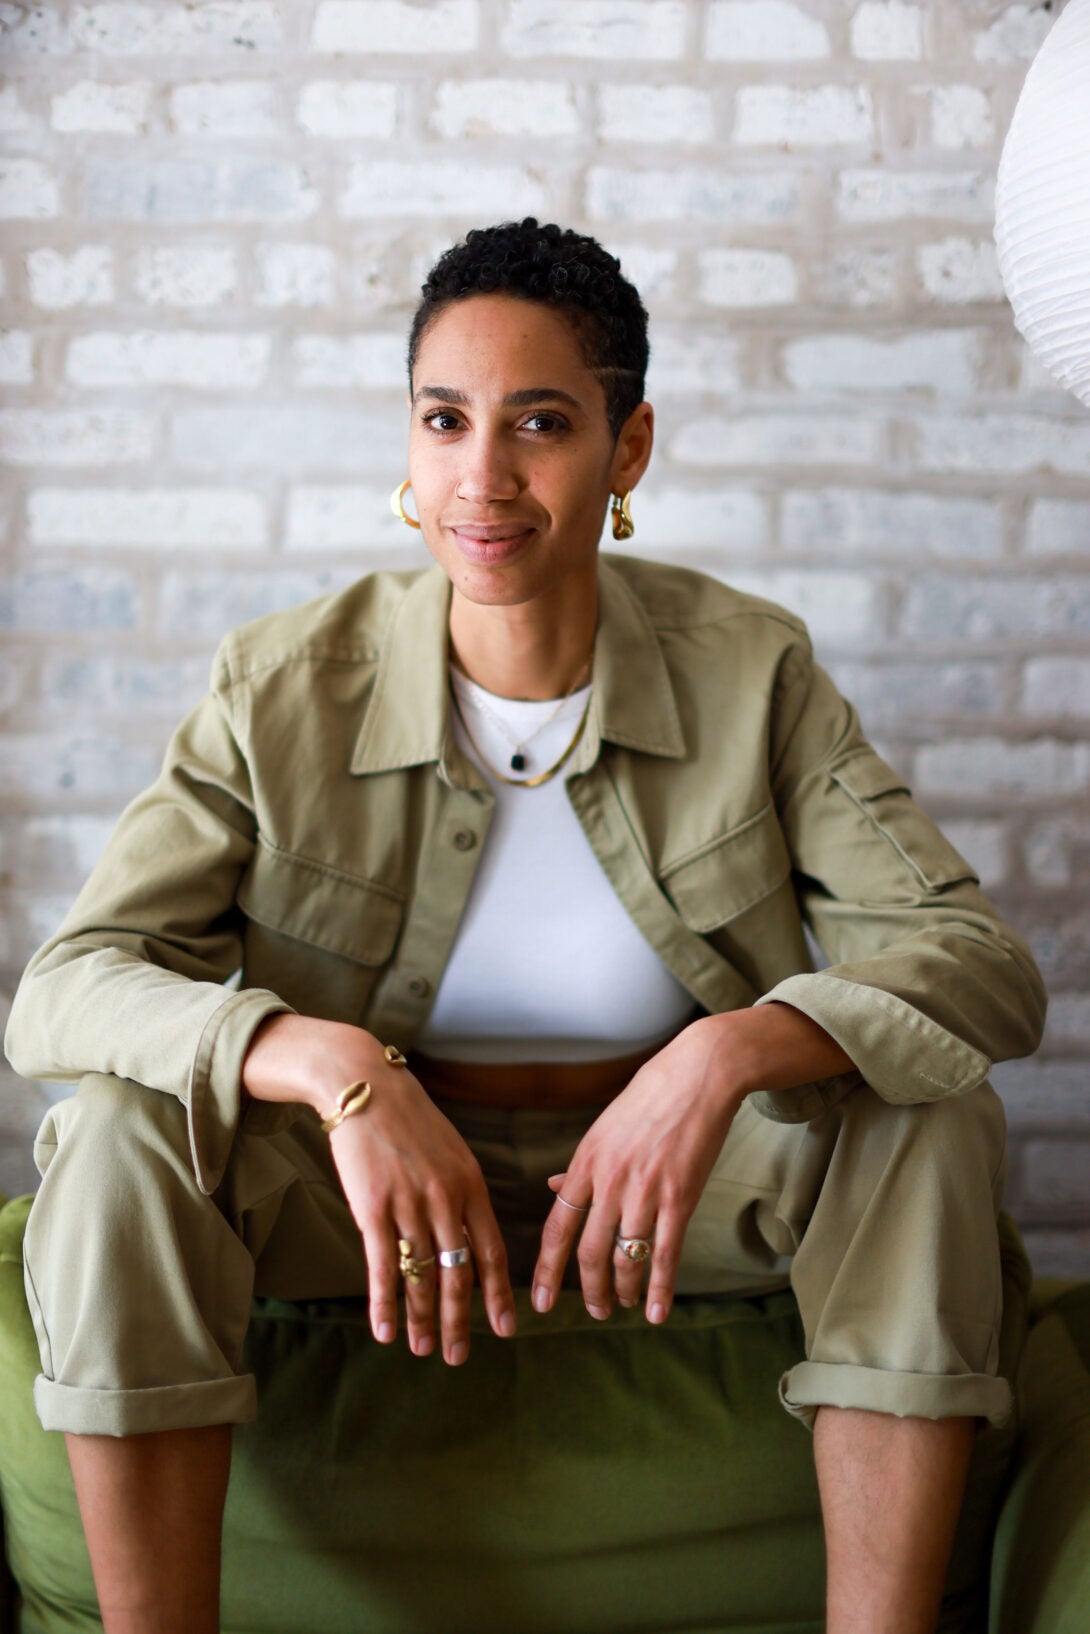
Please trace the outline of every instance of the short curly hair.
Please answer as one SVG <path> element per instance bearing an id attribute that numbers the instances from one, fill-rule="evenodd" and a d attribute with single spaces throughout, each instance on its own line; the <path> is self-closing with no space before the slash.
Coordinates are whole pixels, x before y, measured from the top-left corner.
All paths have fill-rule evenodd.
<path id="1" fill-rule="evenodd" d="M 468 232 L 464 240 L 448 249 L 433 266 L 421 288 L 422 297 L 409 330 L 407 358 L 410 389 L 419 346 L 428 326 L 452 303 L 478 294 L 501 293 L 548 305 L 564 313 L 573 326 L 587 367 L 599 376 L 604 390 L 608 423 L 615 441 L 632 410 L 643 400 L 649 353 L 648 316 L 636 288 L 622 275 L 619 261 L 591 237 L 530 217 Z"/>

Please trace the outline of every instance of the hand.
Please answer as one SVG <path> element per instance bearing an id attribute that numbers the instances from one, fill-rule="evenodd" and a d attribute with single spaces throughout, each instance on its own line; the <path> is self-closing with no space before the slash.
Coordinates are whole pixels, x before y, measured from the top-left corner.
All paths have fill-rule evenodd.
<path id="1" fill-rule="evenodd" d="M 625 1090 L 601 1113 L 579 1144 L 566 1174 L 550 1178 L 549 1185 L 569 1203 L 590 1211 L 580 1214 L 556 1202 L 546 1221 L 534 1277 L 533 1304 L 539 1312 L 552 1308 L 570 1252 L 581 1229 L 578 1258 L 585 1304 L 592 1315 L 604 1319 L 610 1314 L 613 1289 L 621 1305 L 631 1306 L 638 1300 L 646 1264 L 650 1266 L 646 1313 L 653 1323 L 665 1320 L 671 1305 L 685 1231 L 744 1094 L 730 1071 L 730 1052 L 722 1047 L 725 1017 L 703 1018 L 683 1030 L 638 1071 Z M 654 1238 L 650 1261 L 632 1262 L 614 1243 L 621 1229 L 626 1236 Z"/>
<path id="2" fill-rule="evenodd" d="M 368 1274 L 370 1320 L 375 1338 L 384 1343 L 395 1340 L 398 1322 L 399 1238 L 409 1239 L 416 1260 L 469 1243 L 473 1259 L 463 1267 L 441 1269 L 434 1263 L 422 1269 L 419 1285 L 404 1282 L 409 1344 L 415 1355 L 429 1355 L 434 1347 L 436 1289 L 444 1360 L 457 1366 L 468 1356 L 470 1300 L 475 1260 L 491 1327 L 501 1337 L 514 1334 L 515 1316 L 505 1248 L 478 1162 L 457 1130 L 438 1109 L 409 1069 L 389 1064 L 378 1041 L 359 1027 L 279 1014 L 259 1027 L 243 1065 L 243 1085 L 257 1099 L 306 1101 L 326 1118 L 344 1086 L 365 1078 L 373 1087 L 366 1109 L 347 1118 L 330 1132 L 331 1154 L 348 1204 L 360 1232 Z"/>

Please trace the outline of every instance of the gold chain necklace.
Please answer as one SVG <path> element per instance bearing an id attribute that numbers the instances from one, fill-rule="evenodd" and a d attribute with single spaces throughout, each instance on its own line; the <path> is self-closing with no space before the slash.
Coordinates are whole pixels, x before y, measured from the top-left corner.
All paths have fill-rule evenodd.
<path id="1" fill-rule="evenodd" d="M 593 694 L 589 694 L 573 737 L 559 758 L 545 771 L 533 777 L 523 779 L 507 777 L 492 766 L 471 733 L 460 705 L 456 690 L 451 684 L 450 691 L 455 710 L 468 739 L 486 771 L 502 783 L 515 787 L 532 788 L 540 786 L 556 775 L 572 755 L 582 737 L 588 717 Z"/>

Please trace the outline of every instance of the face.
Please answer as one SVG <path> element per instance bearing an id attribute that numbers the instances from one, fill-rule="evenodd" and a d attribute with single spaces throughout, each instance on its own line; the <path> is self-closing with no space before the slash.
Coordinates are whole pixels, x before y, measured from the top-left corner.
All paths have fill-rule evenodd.
<path id="1" fill-rule="evenodd" d="M 653 429 L 651 405 L 638 405 L 614 445 L 601 382 L 585 365 L 574 332 L 563 314 L 546 305 L 499 294 L 475 296 L 451 304 L 434 321 L 421 340 L 414 369 L 409 465 L 413 497 L 427 545 L 459 593 L 475 603 L 515 606 L 547 596 L 557 588 L 595 580 L 598 543 L 609 495 L 634 487 L 649 459 Z"/>

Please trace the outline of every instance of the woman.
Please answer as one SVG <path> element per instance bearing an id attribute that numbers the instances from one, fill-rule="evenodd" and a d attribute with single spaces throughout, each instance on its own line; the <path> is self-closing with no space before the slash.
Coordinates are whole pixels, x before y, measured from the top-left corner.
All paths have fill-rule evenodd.
<path id="1" fill-rule="evenodd" d="M 470 234 L 432 269 L 410 335 L 409 477 L 395 503 L 437 559 L 430 573 L 369 576 L 342 593 L 231 633 L 219 651 L 210 694 L 176 732 L 159 782 L 132 804 L 66 922 L 27 967 L 6 1040 L 20 1072 L 82 1082 L 46 1119 L 35 1152 L 44 1177 L 27 1232 L 28 1287 L 43 1349 L 35 1402 L 46 1427 L 65 1430 L 107 1632 L 216 1628 L 219 1534 L 233 1423 L 253 1415 L 252 1381 L 238 1372 L 251 1293 L 297 1298 L 368 1294 L 375 1339 L 395 1341 L 402 1285 L 410 1350 L 464 1363 L 474 1270 L 496 1334 L 514 1331 L 513 1278 L 546 1313 L 567 1278 L 597 1317 L 644 1297 L 649 1321 L 665 1321 L 675 1290 L 796 1288 L 807 1332 L 807 1358 L 781 1382 L 784 1405 L 813 1426 L 829 1556 L 829 1630 L 920 1631 L 933 1627 L 975 1420 L 1009 1412 L 1009 1388 L 995 1376 L 1000 1282 L 994 1220 L 1003 1168 L 1003 1113 L 984 1079 L 991 1061 L 1036 1047 L 1044 1001 L 1032 958 L 980 894 L 975 878 L 865 741 L 791 614 L 688 572 L 597 553 L 606 507 L 622 540 L 653 443 L 653 409 L 643 398 L 647 315 L 616 261 L 592 240 L 530 219 Z M 802 930 L 807 919 L 834 963 L 813 973 Z"/>

